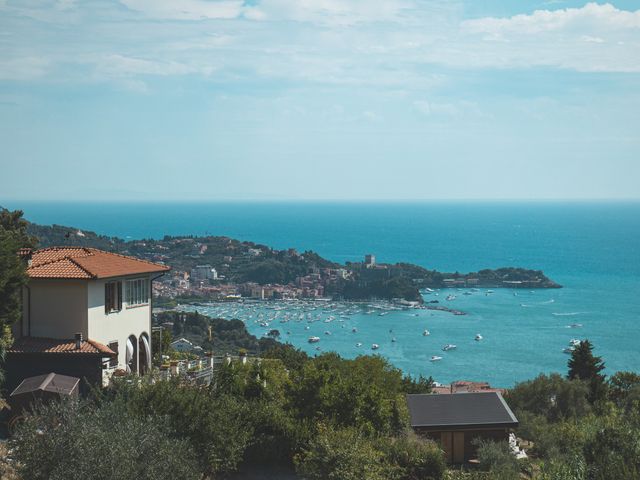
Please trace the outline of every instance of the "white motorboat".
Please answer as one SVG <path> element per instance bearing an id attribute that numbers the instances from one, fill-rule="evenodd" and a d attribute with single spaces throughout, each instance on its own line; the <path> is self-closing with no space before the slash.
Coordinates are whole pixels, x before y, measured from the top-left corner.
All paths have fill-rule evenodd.
<path id="1" fill-rule="evenodd" d="M 430 335 L 430 331 L 426 329 L 424 330 L 422 335 L 424 336 L 428 336 Z"/>
<path id="2" fill-rule="evenodd" d="M 476 341 L 480 341 L 483 340 L 483 336 L 480 334 L 476 334 L 475 339 Z"/>
<path id="3" fill-rule="evenodd" d="M 316 343 L 320 341 L 320 337 L 314 336 L 310 337 L 309 336 L 308 342 L 311 343 Z"/>
<path id="4" fill-rule="evenodd" d="M 575 349 L 574 347 L 567 347 L 563 349 L 563 353 L 568 354 L 572 354 Z"/>
<path id="5" fill-rule="evenodd" d="M 573 347 L 577 347 L 581 342 L 581 340 L 577 339 L 572 339 L 569 341 L 569 345 Z"/>
<path id="6" fill-rule="evenodd" d="M 372 350 L 376 350 L 379 349 L 379 345 L 374 343 L 371 348 Z"/>
<path id="7" fill-rule="evenodd" d="M 397 341 L 395 337 L 393 337 L 391 341 L 393 342 L 391 343 L 395 343 Z"/>
<path id="8" fill-rule="evenodd" d="M 324 334 L 326 335 L 330 335 L 333 334 L 329 331 L 325 331 Z"/>
<path id="9" fill-rule="evenodd" d="M 359 341 L 356 345 L 356 347 L 361 347 L 363 344 L 360 342 Z"/>
<path id="10" fill-rule="evenodd" d="M 456 299 L 456 296 L 454 295 L 448 295 L 446 298 L 447 301 L 451 301 Z"/>
<path id="11" fill-rule="evenodd" d="M 432 357 L 431 355 L 430 361 L 433 362 L 442 360 L 442 358 L 441 356 L 433 355 Z"/>
<path id="12" fill-rule="evenodd" d="M 445 344 L 442 349 L 443 351 L 447 351 L 452 350 L 457 348 L 458 347 L 454 344 Z"/>

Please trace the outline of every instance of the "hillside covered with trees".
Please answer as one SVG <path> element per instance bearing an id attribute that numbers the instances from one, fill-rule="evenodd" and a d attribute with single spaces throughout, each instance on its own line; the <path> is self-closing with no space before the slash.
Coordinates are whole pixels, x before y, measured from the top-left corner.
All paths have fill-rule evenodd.
<path id="1" fill-rule="evenodd" d="M 396 298 L 421 302 L 420 288 L 473 287 L 556 288 L 561 286 L 548 278 L 541 271 L 510 267 L 493 270 L 487 269 L 465 274 L 440 272 L 409 263 L 379 264 L 373 269 L 365 269 L 361 263 L 347 263 L 343 265 L 330 261 L 311 251 L 299 253 L 295 249 L 277 250 L 265 245 L 219 236 L 194 237 L 190 236 L 176 237 L 166 236 L 162 239 L 125 240 L 101 235 L 76 228 L 56 225 L 46 226 L 28 223 L 27 232 L 38 240 L 40 247 L 69 245 L 92 247 L 164 263 L 179 271 L 188 271 L 197 265 L 210 264 L 225 281 L 235 283 L 254 282 L 260 284 L 292 284 L 298 278 L 323 269 L 345 269 L 350 272 L 345 278 L 327 286 L 326 293 L 337 298 L 356 300 L 375 298 L 390 300 Z"/>

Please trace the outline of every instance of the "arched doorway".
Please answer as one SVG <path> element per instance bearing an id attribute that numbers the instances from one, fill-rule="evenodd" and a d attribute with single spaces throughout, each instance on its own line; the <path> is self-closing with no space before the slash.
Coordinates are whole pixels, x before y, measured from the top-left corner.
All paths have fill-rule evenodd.
<path id="1" fill-rule="evenodd" d="M 138 373 L 138 341 L 135 335 L 130 335 L 127 340 L 126 345 L 126 367 L 127 373 Z"/>
<path id="2" fill-rule="evenodd" d="M 151 367 L 151 351 L 148 334 L 143 332 L 140 336 L 139 341 L 139 374 L 142 375 L 148 373 Z"/>

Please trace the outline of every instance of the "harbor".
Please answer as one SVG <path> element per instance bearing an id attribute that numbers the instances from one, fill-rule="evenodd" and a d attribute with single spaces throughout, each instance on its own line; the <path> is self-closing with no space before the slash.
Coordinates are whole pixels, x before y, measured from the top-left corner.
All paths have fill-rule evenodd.
<path id="1" fill-rule="evenodd" d="M 279 341 L 293 344 L 311 356 L 334 351 L 347 358 L 365 354 L 377 354 L 386 358 L 395 366 L 412 375 L 432 376 L 439 383 L 448 383 L 461 378 L 486 381 L 500 387 L 508 387 L 519 381 L 530 379 L 543 372 L 560 371 L 566 367 L 567 353 L 571 340 L 586 338 L 601 346 L 608 331 L 600 329 L 598 311 L 591 308 L 576 309 L 574 302 L 581 296 L 578 290 L 567 288 L 560 291 L 509 289 L 458 289 L 422 290 L 424 304 L 408 306 L 386 302 L 339 302 L 323 300 L 273 300 L 267 301 L 245 300 L 179 306 L 180 310 L 197 312 L 213 317 L 242 320 L 252 335 L 263 337 L 277 329 Z"/>

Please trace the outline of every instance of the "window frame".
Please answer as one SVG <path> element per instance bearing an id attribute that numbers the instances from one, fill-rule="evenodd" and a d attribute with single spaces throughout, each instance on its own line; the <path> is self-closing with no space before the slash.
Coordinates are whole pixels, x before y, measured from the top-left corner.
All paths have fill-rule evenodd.
<path id="1" fill-rule="evenodd" d="M 119 346 L 118 341 L 112 341 L 107 345 L 110 349 L 114 351 L 116 355 L 112 357 L 109 358 L 108 367 L 111 368 L 115 368 L 118 366 Z"/>
<path id="2" fill-rule="evenodd" d="M 105 291 L 105 314 L 108 315 L 112 313 L 116 313 L 122 311 L 122 281 L 119 280 L 115 281 L 109 281 L 104 283 Z"/>
<path id="3" fill-rule="evenodd" d="M 127 308 L 136 308 L 150 305 L 151 294 L 150 289 L 150 282 L 148 277 L 140 277 L 126 280 L 126 303 Z"/>

